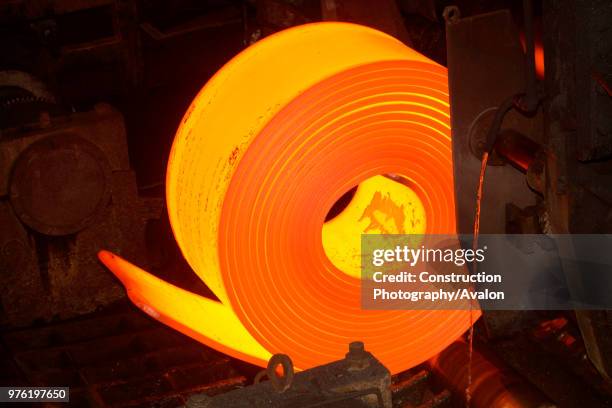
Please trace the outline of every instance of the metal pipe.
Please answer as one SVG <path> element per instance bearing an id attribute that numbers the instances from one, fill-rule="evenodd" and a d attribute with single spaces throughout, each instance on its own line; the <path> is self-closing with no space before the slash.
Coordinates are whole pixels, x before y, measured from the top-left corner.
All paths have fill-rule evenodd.
<path id="1" fill-rule="evenodd" d="M 488 153 L 492 152 L 494 147 L 506 113 L 516 106 L 521 96 L 519 93 L 505 100 L 498 108 L 493 119 L 493 121 L 487 133 L 484 146 L 484 152 Z"/>
<path id="2" fill-rule="evenodd" d="M 456 395 L 463 395 L 468 386 L 471 390 L 471 408 L 555 408 L 554 404 L 538 390 L 519 376 L 516 372 L 506 365 L 482 344 L 475 342 L 472 352 L 472 382 L 468 384 L 468 374 L 469 355 L 468 344 L 462 339 L 452 344 L 437 356 L 431 359 L 429 363 L 432 369 Z"/>
<path id="3" fill-rule="evenodd" d="M 527 172 L 529 168 L 535 161 L 539 152 L 541 151 L 541 146 L 537 143 L 520 133 L 511 129 L 504 129 L 498 136 L 494 147 L 494 151 L 508 162 L 523 172 Z"/>

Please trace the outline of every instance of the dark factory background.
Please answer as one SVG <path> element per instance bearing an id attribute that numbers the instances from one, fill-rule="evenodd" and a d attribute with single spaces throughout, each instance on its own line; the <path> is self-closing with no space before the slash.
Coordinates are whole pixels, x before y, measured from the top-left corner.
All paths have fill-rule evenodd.
<path id="1" fill-rule="evenodd" d="M 272 33 L 288 27 L 321 20 L 349 21 L 372 26 L 391 34 L 438 63 L 449 67 L 451 104 L 460 99 L 464 105 L 493 106 L 524 86 L 523 57 L 514 46 L 499 47 L 510 31 L 523 32 L 523 9 L 520 1 L 379 0 L 374 8 L 369 0 L 174 0 L 7 0 L 0 3 L 0 359 L 0 385 L 70 386 L 72 405 L 105 407 L 180 406 L 196 393 L 214 395 L 251 384 L 258 369 L 214 351 L 148 318 L 127 302 L 123 287 L 98 261 L 94 254 L 101 248 L 113 250 L 168 281 L 207 296 L 213 296 L 184 261 L 173 238 L 164 205 L 164 178 L 168 154 L 176 128 L 194 96 L 217 69 L 247 46 Z M 535 1 L 535 36 L 546 51 L 547 77 L 541 82 L 547 98 L 535 119 L 511 113 L 505 141 L 515 147 L 526 143 L 566 152 L 567 140 L 578 140 L 556 166 L 558 176 L 553 183 L 541 173 L 550 163 L 539 154 L 524 168 L 500 147 L 492 164 L 512 163 L 492 170 L 496 181 L 483 204 L 483 232 L 548 233 L 551 224 L 565 226 L 567 232 L 609 233 L 612 228 L 610 165 L 612 142 L 610 89 L 612 60 L 611 11 L 607 1 Z M 529 407 L 528 401 L 562 407 L 611 407 L 612 341 L 609 312 L 563 312 L 490 312 L 479 321 L 474 361 L 495 375 L 481 392 L 493 393 L 505 387 L 517 390 L 509 407 Z M 394 407 L 462 407 L 462 395 L 426 364 L 392 378 Z M 478 161 L 465 159 L 465 195 L 458 189 L 457 210 L 472 214 Z M 454 19 L 471 20 L 470 30 L 481 30 L 482 42 L 465 44 L 460 22 L 449 28 Z M 453 111 L 453 128 L 465 130 L 474 118 L 469 106 Z M 456 366 L 466 364 L 455 344 L 445 351 Z M 492 58 L 500 61 L 486 73 L 476 67 Z M 443 14 L 451 4 L 461 11 L 461 17 Z M 572 194 L 571 207 L 563 206 L 562 194 Z"/>

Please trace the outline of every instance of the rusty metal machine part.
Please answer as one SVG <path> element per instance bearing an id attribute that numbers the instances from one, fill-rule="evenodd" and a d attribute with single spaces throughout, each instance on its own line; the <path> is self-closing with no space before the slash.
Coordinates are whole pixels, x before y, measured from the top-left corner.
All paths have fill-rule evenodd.
<path id="1" fill-rule="evenodd" d="M 41 81 L 28 73 L 16 70 L 5 70 L 0 72 L 0 88 L 20 88 L 24 90 L 28 93 L 37 98 L 55 102 L 55 96 L 48 90 L 46 85 Z"/>
<path id="2" fill-rule="evenodd" d="M 288 357 L 273 356 L 269 362 L 268 376 L 284 382 L 284 386 L 280 388 L 272 381 L 265 381 L 211 398 L 204 394 L 192 396 L 186 404 L 186 408 L 219 408 L 298 407 L 303 408 L 325 406 L 369 407 L 392 408 L 390 372 L 370 353 L 366 351 L 362 342 L 354 342 L 349 345 L 349 351 L 344 359 L 303 371 L 290 376 L 291 371 L 285 371 L 283 378 L 269 372 L 280 362 L 287 367 L 292 366 Z"/>
<path id="3" fill-rule="evenodd" d="M 16 128 L 25 129 L 43 128 L 49 124 L 51 115 L 56 115 L 62 112 L 62 108 L 57 102 L 56 98 L 47 88 L 46 84 L 28 73 L 16 70 L 2 70 L 0 74 L 0 137 L 6 133 L 10 133 L 10 129 Z"/>
<path id="4" fill-rule="evenodd" d="M 453 142 L 453 154 L 458 232 L 472 233 L 478 181 L 483 153 L 492 149 L 490 135 L 492 126 L 499 124 L 498 143 L 490 153 L 481 206 L 480 233 L 518 233 L 509 221 L 508 208 L 533 208 L 539 200 L 532 190 L 541 190 L 542 177 L 541 160 L 535 160 L 538 151 L 530 151 L 541 143 L 542 117 L 540 113 L 527 118 L 517 110 L 510 111 L 514 98 L 508 98 L 525 90 L 525 57 L 521 46 L 519 31 L 508 9 L 462 18 L 458 7 L 450 6 L 445 9 L 447 49 Z M 513 332 L 525 317 L 519 313 L 505 313 L 491 311 L 483 314 L 483 322 L 487 333 Z M 527 182 L 525 175 L 514 167 L 523 168 L 535 162 L 530 175 L 531 183 Z M 498 113 L 501 107 L 505 116 L 501 122 Z"/>
<path id="5" fill-rule="evenodd" d="M 455 186 L 459 232 L 472 233 L 475 203 L 480 161 L 475 156 L 484 146 L 478 147 L 478 142 L 484 145 L 484 136 L 501 101 L 525 88 L 524 58 L 519 38 L 519 32 L 508 9 L 461 19 L 459 10 L 451 9 L 446 26 L 452 132 L 453 136 L 453 160 L 455 164 Z M 510 202 L 521 207 L 535 205 L 535 198 L 527 186 L 524 175 L 509 166 L 495 166 L 489 168 L 484 188 L 485 194 L 482 203 L 481 233 L 505 233 L 504 202 Z M 509 112 L 501 129 L 511 129 L 533 138 L 541 133 L 541 116 L 527 118 L 516 112 Z M 492 159 L 494 164 L 502 164 L 499 160 Z"/>
<path id="6" fill-rule="evenodd" d="M 512 129 L 508 129 L 499 133 L 495 146 L 494 151 L 515 167 L 523 172 L 527 172 L 529 168 L 533 166 L 541 150 L 540 146 L 532 140 Z"/>
<path id="7" fill-rule="evenodd" d="M 462 168 L 455 167 L 459 231 L 469 232 L 475 175 L 470 173 L 470 168 L 475 168 L 489 136 L 483 131 L 490 127 L 491 115 L 501 100 L 510 101 L 509 97 L 525 91 L 528 97 L 523 106 L 532 111 L 537 105 L 536 97 L 546 96 L 541 113 L 529 118 L 523 118 L 515 112 L 509 113 L 500 133 L 491 162 L 496 165 L 508 162 L 526 174 L 527 178 L 508 167 L 491 167 L 487 178 L 491 181 L 485 187 L 482 228 L 483 232 L 529 232 L 522 228 L 516 229 L 510 224 L 503 225 L 503 209 L 523 213 L 530 209 L 541 221 L 539 226 L 525 228 L 548 233 L 609 233 L 612 229 L 612 162 L 609 155 L 612 150 L 612 136 L 609 113 L 612 102 L 608 84 L 611 78 L 609 25 L 612 14 L 612 3 L 604 1 L 588 2 L 569 0 L 560 2 L 544 2 L 542 10 L 546 74 L 542 88 L 535 85 L 533 49 L 533 23 L 529 1 L 524 2 L 528 58 L 524 65 L 522 53 L 516 46 L 516 30 L 507 12 L 497 12 L 466 19 L 459 19 L 457 9 L 448 9 L 447 17 L 448 63 L 453 127 L 454 159 Z M 590 360 L 604 377 L 610 379 L 612 368 L 612 328 L 609 311 L 581 311 L 576 314 Z M 495 314 L 490 312 L 483 315 L 484 325 L 499 327 Z M 543 197 L 527 193 L 526 184 Z M 581 282 L 568 282 L 569 288 L 579 286 Z M 562 251 L 571 253 L 574 248 L 563 248 Z M 464 104 L 461 100 L 471 100 L 472 104 Z M 506 220 L 514 218 L 507 211 Z"/>
<path id="8" fill-rule="evenodd" d="M 295 373 L 293 364 L 289 356 L 282 354 L 274 354 L 269 360 L 267 368 L 258 373 L 253 382 L 257 385 L 265 375 L 266 376 L 275 390 L 281 393 L 287 390 L 291 386 Z M 280 366 L 282 370 L 282 375 L 278 375 L 277 370 Z"/>
<path id="9" fill-rule="evenodd" d="M 64 235 L 76 233 L 95 222 L 110 199 L 111 177 L 110 165 L 101 150 L 87 140 L 73 134 L 61 134 L 44 138 L 32 144 L 18 157 L 12 172 L 10 184 L 10 201 L 16 214 L 22 222 L 34 230 L 47 235 Z"/>
<path id="10" fill-rule="evenodd" d="M 161 209 L 162 199 L 142 199 L 138 196 L 135 177 L 129 165 L 125 132 L 122 115 L 110 106 L 101 104 L 96 106 L 93 111 L 53 117 L 43 128 L 5 129 L 0 144 L 0 257 L 2 314 L 0 320 L 3 324 L 25 326 L 37 319 L 47 320 L 56 317 L 65 318 L 88 312 L 125 296 L 122 289 L 104 270 L 95 259 L 95 252 L 101 245 L 110 245 L 146 262 L 144 235 L 145 222 L 149 219 L 158 217 Z"/>
<path id="11" fill-rule="evenodd" d="M 606 89 L 612 78 L 610 27 L 609 23 L 612 18 L 612 3 L 604 0 L 588 2 L 572 0 L 544 1 L 544 24 L 548 34 L 544 39 L 546 62 L 545 88 L 547 92 L 545 126 L 546 141 L 551 153 L 546 157 L 545 172 L 546 177 L 544 194 L 552 231 L 559 234 L 602 233 L 612 232 L 612 117 L 612 98 Z M 576 314 L 590 360 L 608 380 L 612 377 L 612 313 L 608 311 L 581 311 Z"/>
<path id="12" fill-rule="evenodd" d="M 366 351 L 362 342 L 351 342 L 345 359 L 297 373 L 291 380 L 284 378 L 286 387 L 280 389 L 270 380 L 213 397 L 203 394 L 194 395 L 187 401 L 186 408 L 297 407 L 333 406 L 338 407 L 448 407 L 451 402 L 448 392 L 435 396 L 423 405 L 409 397 L 406 401 L 393 390 L 404 386 L 399 378 L 390 379 L 388 370 L 371 354 Z M 545 396 L 497 358 L 483 344 L 477 343 L 472 358 L 472 382 L 470 386 L 472 393 L 471 408 L 556 408 Z M 468 346 L 463 340 L 459 340 L 428 362 L 440 380 L 454 392 L 452 406 L 462 406 L 461 396 L 468 385 L 467 373 L 469 361 Z M 284 379 L 277 374 L 268 372 L 281 362 L 285 365 L 291 360 L 286 356 L 276 355 L 271 358 L 267 372 L 269 376 Z M 426 381 L 427 374 L 411 376 L 408 380 L 413 383 Z"/>
<path id="13" fill-rule="evenodd" d="M 535 161 L 542 151 L 542 147 L 537 143 L 528 137 L 511 128 L 507 128 L 499 132 L 488 160 L 488 165 L 499 166 L 509 164 L 515 167 L 522 172 L 526 172 Z M 498 107 L 492 107 L 481 112 L 474 120 L 468 129 L 467 134 L 470 151 L 476 159 L 480 160 L 485 150 L 487 134 Z"/>

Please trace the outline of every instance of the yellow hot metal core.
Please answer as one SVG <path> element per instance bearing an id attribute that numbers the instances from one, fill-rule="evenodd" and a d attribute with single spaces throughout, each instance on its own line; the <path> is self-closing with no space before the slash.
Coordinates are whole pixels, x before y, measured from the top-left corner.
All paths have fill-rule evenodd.
<path id="1" fill-rule="evenodd" d="M 335 267 L 348 275 L 359 279 L 361 275 L 361 234 L 424 234 L 426 230 L 426 216 L 424 207 L 418 195 L 409 187 L 401 183 L 379 175 L 366 180 L 359 185 L 357 190 L 349 205 L 340 214 L 324 224 L 322 230 L 322 242 L 326 255 Z"/>

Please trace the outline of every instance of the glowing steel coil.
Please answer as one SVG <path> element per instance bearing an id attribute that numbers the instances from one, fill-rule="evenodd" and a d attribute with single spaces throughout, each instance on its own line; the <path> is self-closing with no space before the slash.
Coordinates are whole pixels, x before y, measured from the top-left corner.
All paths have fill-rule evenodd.
<path id="1" fill-rule="evenodd" d="M 176 329 L 226 353 L 262 366 L 277 351 L 290 354 L 297 368 L 303 369 L 340 358 L 351 340 L 360 339 L 394 373 L 421 363 L 446 347 L 469 327 L 471 319 L 468 311 L 361 311 L 358 269 L 360 233 L 451 233 L 455 231 L 454 202 L 446 70 L 386 34 L 358 25 L 339 23 L 319 23 L 289 29 L 260 41 L 231 60 L 202 88 L 184 117 L 174 141 L 167 172 L 167 203 L 173 231 L 186 260 L 222 302 L 211 301 L 170 285 L 109 252 L 102 251 L 99 258 L 122 280 L 132 301 L 148 313 Z M 324 226 L 325 216 L 338 197 L 356 185 L 360 186 L 346 210 Z M 379 175 L 400 174 L 405 186 Z"/>

